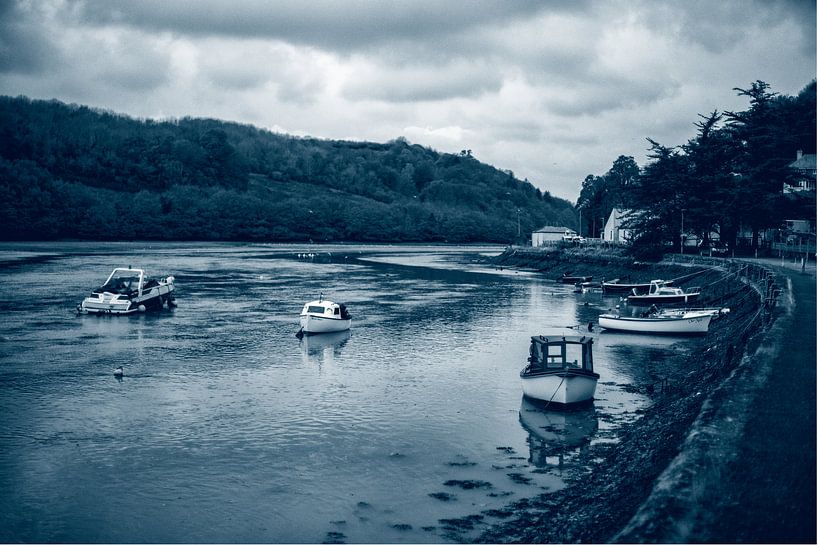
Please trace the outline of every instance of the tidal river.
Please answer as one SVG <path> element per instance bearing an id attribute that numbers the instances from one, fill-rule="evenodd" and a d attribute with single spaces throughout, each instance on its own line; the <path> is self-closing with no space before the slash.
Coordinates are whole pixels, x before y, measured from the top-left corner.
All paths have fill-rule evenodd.
<path id="1" fill-rule="evenodd" d="M 617 431 L 649 401 L 627 386 L 646 379 L 652 366 L 693 341 L 595 333 L 594 360 L 601 376 L 592 407 L 570 413 L 547 411 L 523 400 L 518 372 L 525 364 L 531 334 L 588 323 L 618 301 L 580 293 L 540 275 L 474 264 L 474 256 L 499 254 L 500 247 L 334 246 L 127 243 L 5 244 L 0 252 L 0 542 L 443 542 L 469 539 L 502 517 L 509 502 L 563 488 L 565 476 L 586 470 L 576 463 L 577 453 L 592 442 L 617 440 Z M 115 268 L 132 265 L 155 277 L 175 275 L 178 308 L 153 313 L 116 317 L 75 314 L 75 306 Z M 351 333 L 297 338 L 298 315 L 304 303 L 322 297 L 346 304 L 353 316 Z M 112 373 L 121 364 L 124 377 Z"/>

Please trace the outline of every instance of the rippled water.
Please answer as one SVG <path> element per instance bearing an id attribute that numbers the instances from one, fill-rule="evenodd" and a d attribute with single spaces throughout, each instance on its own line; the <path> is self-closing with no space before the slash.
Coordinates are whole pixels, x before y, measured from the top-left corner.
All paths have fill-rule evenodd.
<path id="1" fill-rule="evenodd" d="M 0 245 L 0 517 L 0 541 L 73 542 L 440 542 L 461 540 L 494 521 L 508 502 L 563 487 L 565 472 L 576 471 L 576 454 L 591 441 L 616 441 L 616 429 L 648 401 L 625 386 L 651 381 L 650 365 L 689 344 L 675 339 L 597 334 L 594 359 L 601 378 L 593 407 L 577 413 L 546 412 L 522 399 L 519 372 L 525 362 L 530 336 L 552 327 L 585 324 L 614 303 L 594 294 L 574 294 L 570 288 L 535 274 L 494 270 L 467 264 L 476 253 L 499 253 L 500 248 L 124 244 Z M 176 275 L 178 309 L 128 317 L 76 316 L 74 306 L 116 266 L 142 267 L 155 276 Z M 318 294 L 347 304 L 353 316 L 352 332 L 296 339 L 299 310 Z M 475 526 L 454 534 L 449 519 L 471 515 Z M 111 372 L 120 364 L 126 372 L 120 381 Z"/>

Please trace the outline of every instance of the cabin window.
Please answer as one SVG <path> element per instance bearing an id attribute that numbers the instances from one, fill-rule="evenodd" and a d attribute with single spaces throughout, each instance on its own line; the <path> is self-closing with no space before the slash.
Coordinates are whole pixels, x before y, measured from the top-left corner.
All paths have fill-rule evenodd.
<path id="1" fill-rule="evenodd" d="M 307 311 L 307 312 L 312 313 L 324 314 L 325 308 L 321 306 L 308 306 Z"/>
<path id="2" fill-rule="evenodd" d="M 564 346 L 557 344 L 548 344 L 547 347 L 547 366 L 551 368 L 562 368 L 564 361 Z"/>
<path id="3" fill-rule="evenodd" d="M 340 313 L 340 309 L 339 308 L 335 308 L 334 310 L 334 314 L 337 315 L 341 314 Z"/>

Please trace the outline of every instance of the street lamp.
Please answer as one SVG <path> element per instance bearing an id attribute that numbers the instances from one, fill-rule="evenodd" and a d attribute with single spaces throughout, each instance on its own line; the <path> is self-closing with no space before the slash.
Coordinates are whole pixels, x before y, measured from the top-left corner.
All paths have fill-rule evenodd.
<path id="1" fill-rule="evenodd" d="M 520 217 L 521 209 L 519 208 L 517 208 L 517 213 L 518 233 L 518 239 L 521 238 L 521 224 Z"/>
<path id="2" fill-rule="evenodd" d="M 579 236 L 583 235 L 582 234 L 582 209 L 583 208 L 579 207 Z"/>

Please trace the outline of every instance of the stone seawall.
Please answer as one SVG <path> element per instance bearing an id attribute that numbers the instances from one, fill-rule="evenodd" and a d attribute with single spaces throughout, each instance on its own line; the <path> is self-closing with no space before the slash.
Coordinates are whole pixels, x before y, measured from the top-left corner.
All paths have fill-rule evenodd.
<path id="1" fill-rule="evenodd" d="M 782 289 L 774 273 L 765 267 L 740 261 L 676 256 L 655 264 L 640 263 L 622 255 L 570 251 L 544 252 L 528 248 L 510 248 L 495 260 L 496 266 L 515 266 L 540 271 L 557 279 L 568 266 L 573 274 L 615 277 L 630 275 L 634 282 L 652 278 L 678 278 L 694 273 L 690 281 L 702 286 L 710 304 L 720 304 L 733 309 L 726 319 L 714 321 L 704 342 L 691 354 L 679 357 L 660 371 L 664 376 L 660 390 L 649 384 L 637 384 L 632 387 L 653 396 L 653 404 L 643 411 L 642 417 L 623 429 L 619 443 L 594 445 L 581 454 L 592 469 L 589 473 L 572 478 L 565 489 L 511 505 L 513 519 L 485 531 L 479 542 L 564 542 L 661 541 L 669 536 L 684 536 L 695 541 L 695 536 L 666 530 L 680 523 L 675 518 L 682 504 L 673 502 L 679 492 L 689 492 L 675 487 L 665 473 L 674 462 L 682 475 L 694 474 L 694 467 L 682 464 L 684 449 L 703 409 L 708 410 L 746 354 L 755 349 L 777 314 L 776 304 Z"/>

